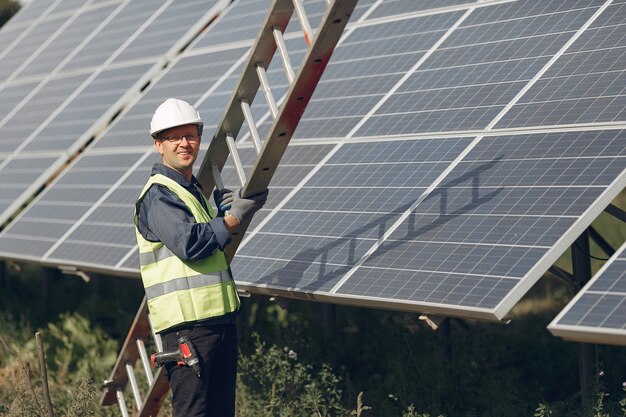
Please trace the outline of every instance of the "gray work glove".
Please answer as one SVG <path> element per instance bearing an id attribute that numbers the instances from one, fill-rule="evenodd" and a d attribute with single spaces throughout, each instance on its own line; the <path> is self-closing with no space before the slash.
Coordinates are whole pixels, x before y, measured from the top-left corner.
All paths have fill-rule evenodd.
<path id="1" fill-rule="evenodd" d="M 225 199 L 224 198 L 225 195 L 233 192 L 232 190 L 225 188 L 224 188 L 220 190 L 216 189 L 213 191 L 213 195 L 216 206 L 218 210 L 218 214 L 217 215 L 218 217 L 222 217 L 225 215 L 225 211 L 231 207 L 224 207 L 223 203 L 221 202 Z"/>
<path id="2" fill-rule="evenodd" d="M 268 193 L 268 189 L 262 192 L 245 198 L 241 197 L 241 188 L 234 191 L 235 192 L 224 193 L 218 205 L 219 209 L 236 217 L 240 224 L 247 220 L 266 203 Z"/>

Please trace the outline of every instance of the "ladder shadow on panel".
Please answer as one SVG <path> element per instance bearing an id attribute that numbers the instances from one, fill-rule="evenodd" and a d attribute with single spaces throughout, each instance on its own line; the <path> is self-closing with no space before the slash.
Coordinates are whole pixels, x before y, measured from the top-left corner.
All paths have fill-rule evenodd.
<path id="1" fill-rule="evenodd" d="M 371 236 L 360 255 L 356 254 L 358 242 L 377 232 L 375 239 L 380 239 L 390 226 L 396 222 L 400 216 L 408 210 L 418 201 L 418 197 L 395 208 L 389 213 L 379 216 L 347 234 L 320 247 L 311 247 L 298 252 L 281 268 L 259 278 L 258 282 L 273 284 L 281 288 L 289 287 L 303 291 L 316 291 L 331 288 L 338 279 L 354 267 L 364 253 L 372 244 Z M 503 191 L 505 187 L 499 187 L 481 195 L 480 190 L 480 174 L 497 165 L 501 161 L 500 157 L 483 164 L 439 186 L 421 202 L 439 199 L 439 208 L 436 220 L 415 229 L 416 216 L 413 210 L 408 216 L 406 233 L 392 241 L 384 242 L 368 259 L 383 257 L 389 252 L 441 226 L 455 218 L 468 213 L 495 198 Z M 452 210 L 448 201 L 449 189 L 468 183 L 471 184 L 471 194 L 461 206 Z M 329 258 L 346 246 L 348 251 L 346 263 L 328 272 Z M 305 274 L 314 264 L 319 264 L 318 272 L 314 273 L 315 278 L 304 284 L 295 284 L 305 281 Z"/>

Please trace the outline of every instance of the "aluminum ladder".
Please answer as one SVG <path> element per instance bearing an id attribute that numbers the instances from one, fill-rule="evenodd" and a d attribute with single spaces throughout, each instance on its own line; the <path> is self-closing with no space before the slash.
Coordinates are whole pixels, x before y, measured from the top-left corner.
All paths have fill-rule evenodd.
<path id="1" fill-rule="evenodd" d="M 252 48 L 240 77 L 196 176 L 208 194 L 214 187 L 223 188 L 221 172 L 230 154 L 241 184 L 243 196 L 255 195 L 267 188 L 274 173 L 328 63 L 358 0 L 326 0 L 326 11 L 316 32 L 312 31 L 301 0 L 273 0 L 270 9 Z M 123 416 L 129 416 L 124 390 L 129 381 L 139 417 L 157 416 L 169 388 L 164 368 L 160 368 L 153 375 L 145 345 L 151 338 L 158 351 L 162 350 L 160 339 L 151 329 L 147 307 L 147 302 L 144 298 L 119 355 L 112 373 L 102 386 L 104 392 L 100 402 L 101 406 L 109 406 L 117 403 Z M 297 73 L 292 68 L 283 35 L 295 11 L 308 48 Z M 277 50 L 280 55 L 290 86 L 279 107 L 269 84 L 266 72 Z M 257 155 L 251 174 L 246 176 L 235 142 L 245 120 Z M 260 88 L 263 94 L 274 122 L 263 141 L 260 137 L 250 107 Z M 232 259 L 249 225 L 249 221 L 238 226 L 226 251 L 227 259 Z M 135 364 L 139 359 L 142 363 L 148 388 L 143 397 L 134 371 Z"/>

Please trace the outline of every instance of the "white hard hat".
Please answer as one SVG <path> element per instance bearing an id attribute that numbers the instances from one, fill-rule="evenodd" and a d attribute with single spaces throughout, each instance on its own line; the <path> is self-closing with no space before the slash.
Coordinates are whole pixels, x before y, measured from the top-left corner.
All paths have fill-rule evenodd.
<path id="1" fill-rule="evenodd" d="M 155 138 L 160 132 L 175 127 L 190 124 L 194 124 L 198 125 L 199 134 L 201 134 L 203 125 L 202 119 L 196 109 L 191 105 L 185 101 L 173 98 L 169 98 L 157 108 L 151 120 L 150 132 L 151 136 Z"/>

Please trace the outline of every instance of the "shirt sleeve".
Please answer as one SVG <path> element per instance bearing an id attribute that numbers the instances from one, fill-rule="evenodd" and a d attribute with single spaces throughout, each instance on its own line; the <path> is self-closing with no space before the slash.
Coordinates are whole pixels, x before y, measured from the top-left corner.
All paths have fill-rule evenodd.
<path id="1" fill-rule="evenodd" d="M 216 217 L 208 223 L 196 223 L 195 219 L 183 201 L 174 193 L 165 187 L 157 185 L 149 189 L 140 206 L 138 214 L 139 222 L 139 230 L 143 237 L 150 241 L 161 241 L 178 257 L 186 261 L 195 261 L 203 259 L 211 255 L 217 250 L 222 250 L 230 242 L 231 237 L 221 217 Z"/>

